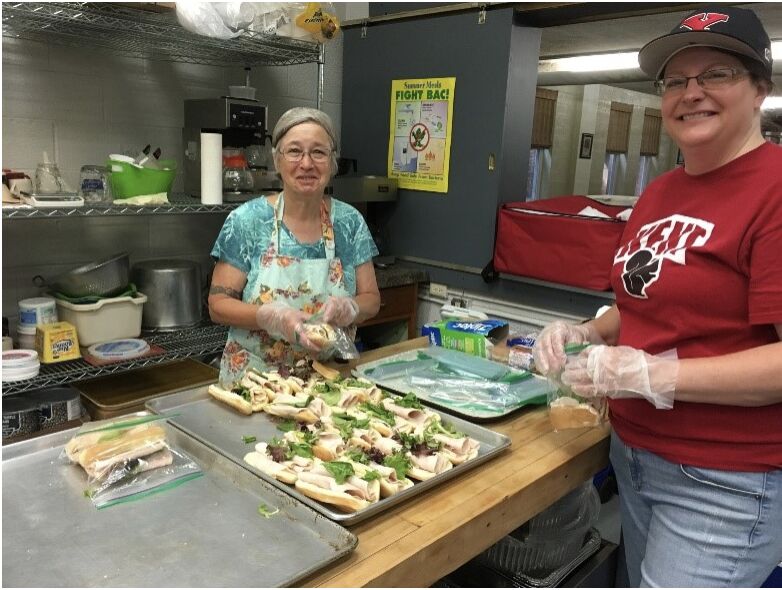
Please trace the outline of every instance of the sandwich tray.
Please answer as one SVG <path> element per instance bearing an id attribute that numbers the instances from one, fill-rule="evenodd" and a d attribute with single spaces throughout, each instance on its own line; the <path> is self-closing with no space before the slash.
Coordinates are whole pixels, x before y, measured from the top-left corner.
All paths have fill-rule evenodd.
<path id="1" fill-rule="evenodd" d="M 282 434 L 276 427 L 278 423 L 273 417 L 263 412 L 258 412 L 246 417 L 208 394 L 207 387 L 199 387 L 149 401 L 145 405 L 150 411 L 160 414 L 170 414 L 169 423 L 185 432 L 269 483 L 329 518 L 344 525 L 353 525 L 392 507 L 465 472 L 489 460 L 510 446 L 510 438 L 459 418 L 441 412 L 443 419 L 481 443 L 478 456 L 426 481 L 415 482 L 414 486 L 377 502 L 357 512 L 346 513 L 312 499 L 296 490 L 294 486 L 283 483 L 244 462 L 244 455 L 253 450 L 255 443 L 244 443 L 242 436 L 255 436 L 258 442 L 264 442 Z"/>
<path id="2" fill-rule="evenodd" d="M 358 539 L 344 527 L 332 522 L 176 428 L 166 424 L 168 443 L 190 455 L 203 470 L 203 476 L 146 498 L 98 510 L 83 494 L 87 478 L 80 466 L 66 464 L 58 458 L 66 442 L 79 430 L 75 428 L 3 447 L 3 582 L 12 587 L 92 587 L 96 586 L 163 587 L 271 587 L 291 585 L 354 550 Z M 260 504 L 280 511 L 267 518 L 258 513 Z"/>
<path id="3" fill-rule="evenodd" d="M 435 346 L 410 350 L 356 366 L 351 373 L 356 377 L 371 381 L 382 388 L 403 395 L 411 391 L 425 404 L 475 422 L 484 422 L 502 418 L 525 406 L 545 404 L 551 387 L 546 379 L 525 371 L 514 369 L 506 365 L 458 351 Z M 504 382 L 503 377 L 510 378 L 510 382 Z"/>

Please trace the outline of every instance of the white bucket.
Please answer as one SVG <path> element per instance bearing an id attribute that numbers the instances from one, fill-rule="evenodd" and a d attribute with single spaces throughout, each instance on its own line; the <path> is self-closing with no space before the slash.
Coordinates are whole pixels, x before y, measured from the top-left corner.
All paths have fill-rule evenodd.
<path id="1" fill-rule="evenodd" d="M 18 302 L 19 308 L 19 326 L 33 329 L 38 325 L 58 322 L 58 317 L 55 299 L 51 297 L 39 297 L 35 298 L 24 299 Z"/>

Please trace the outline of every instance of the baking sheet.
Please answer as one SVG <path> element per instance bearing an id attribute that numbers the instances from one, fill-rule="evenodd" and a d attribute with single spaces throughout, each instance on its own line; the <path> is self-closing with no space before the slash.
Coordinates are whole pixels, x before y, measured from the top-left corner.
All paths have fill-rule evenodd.
<path id="1" fill-rule="evenodd" d="M 352 551 L 358 542 L 354 535 L 184 433 L 168 425 L 168 441 L 194 458 L 205 474 L 179 486 L 139 500 L 99 510 L 83 494 L 87 478 L 80 466 L 64 464 L 59 458 L 63 446 L 79 429 L 73 429 L 3 447 L 3 584 L 10 587 L 266 587 L 290 585 Z M 258 513 L 259 504 L 281 511 L 266 519 Z"/>
<path id="2" fill-rule="evenodd" d="M 254 449 L 255 443 L 245 444 L 242 436 L 255 436 L 258 442 L 265 442 L 283 435 L 276 427 L 279 422 L 269 415 L 262 412 L 254 413 L 250 416 L 243 415 L 208 395 L 207 387 L 200 387 L 148 401 L 146 407 L 154 412 L 175 415 L 170 419 L 171 423 L 272 484 L 331 519 L 346 525 L 356 524 L 449 479 L 453 478 L 499 454 L 511 444 L 508 437 L 450 415 L 444 415 L 443 419 L 458 429 L 481 443 L 478 456 L 426 481 L 416 482 L 414 486 L 353 513 L 344 513 L 301 494 L 295 487 L 283 483 L 244 462 L 243 456 Z"/>
<path id="3" fill-rule="evenodd" d="M 546 379 L 524 371 L 516 371 L 499 363 L 457 351 L 431 347 L 407 351 L 356 366 L 352 375 L 374 382 L 381 387 L 400 394 L 411 392 L 427 404 L 473 421 L 485 421 L 502 418 L 527 405 L 544 404 L 551 387 Z M 529 375 L 526 379 L 513 383 L 504 383 L 497 380 L 504 373 Z"/>

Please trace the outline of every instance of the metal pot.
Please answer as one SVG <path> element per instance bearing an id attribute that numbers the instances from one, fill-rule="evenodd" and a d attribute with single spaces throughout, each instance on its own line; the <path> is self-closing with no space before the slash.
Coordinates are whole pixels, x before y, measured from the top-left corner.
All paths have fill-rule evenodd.
<path id="1" fill-rule="evenodd" d="M 199 323 L 202 317 L 202 289 L 200 264 L 194 261 L 174 259 L 159 259 L 144 261 L 134 264 L 131 275 L 133 281 L 140 292 L 145 294 L 148 299 L 143 308 L 142 327 L 148 329 L 152 328 L 156 329 L 171 330 L 192 326 Z"/>

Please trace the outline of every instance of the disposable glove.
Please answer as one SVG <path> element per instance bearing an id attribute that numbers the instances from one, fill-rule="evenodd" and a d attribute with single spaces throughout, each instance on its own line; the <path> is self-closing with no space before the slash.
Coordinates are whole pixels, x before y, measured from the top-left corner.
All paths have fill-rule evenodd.
<path id="1" fill-rule="evenodd" d="M 556 374 L 560 372 L 566 363 L 567 359 L 564 349 L 566 344 L 600 344 L 604 341 L 591 323 L 575 325 L 558 320 L 548 325 L 542 330 L 533 347 L 533 357 L 537 371 L 544 375 Z"/>
<path id="2" fill-rule="evenodd" d="M 282 339 L 313 351 L 317 351 L 321 348 L 307 338 L 304 331 L 304 323 L 311 315 L 279 302 L 272 302 L 260 305 L 256 313 L 256 322 L 259 328 L 263 329 L 276 339 Z"/>
<path id="3" fill-rule="evenodd" d="M 339 327 L 343 327 L 348 326 L 354 323 L 359 313 L 359 308 L 358 304 L 353 298 L 347 297 L 339 297 L 331 296 L 326 302 L 321 310 L 323 322 Z"/>
<path id="4" fill-rule="evenodd" d="M 600 345 L 586 349 L 575 359 L 568 362 L 561 377 L 562 382 L 571 388 L 574 394 L 587 398 L 593 397 L 626 398 L 644 398 L 658 409 L 669 409 L 673 407 L 676 382 L 679 370 L 679 363 L 677 359 L 650 355 L 641 350 L 626 346 L 612 346 Z"/>

